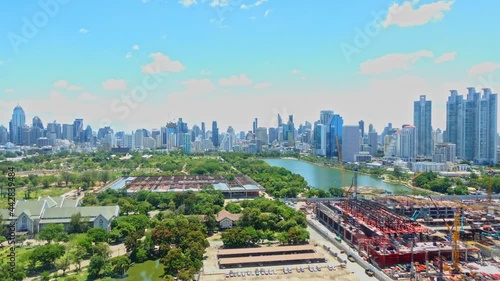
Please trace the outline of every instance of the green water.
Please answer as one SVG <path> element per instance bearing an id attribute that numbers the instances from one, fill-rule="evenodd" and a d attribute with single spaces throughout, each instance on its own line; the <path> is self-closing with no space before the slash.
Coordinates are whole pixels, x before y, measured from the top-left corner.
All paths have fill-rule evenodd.
<path id="1" fill-rule="evenodd" d="M 337 169 L 315 165 L 304 161 L 288 159 L 265 159 L 263 160 L 272 166 L 282 167 L 292 172 L 303 176 L 310 186 L 317 188 L 326 189 L 333 186 L 335 187 L 339 187 L 343 186 L 342 181 L 341 171 Z M 379 188 L 391 192 L 398 190 L 408 191 L 407 186 L 387 183 L 377 177 L 358 174 L 358 187 L 363 187 L 363 186 Z M 354 173 L 350 171 L 345 171 L 346 185 L 350 187 Z"/>
<path id="2" fill-rule="evenodd" d="M 127 277 L 122 279 L 111 279 L 117 281 L 160 281 L 164 280 L 160 277 L 163 273 L 163 265 L 160 264 L 159 260 L 154 261 L 147 261 L 143 263 L 137 264 L 132 265 L 127 272 Z"/>

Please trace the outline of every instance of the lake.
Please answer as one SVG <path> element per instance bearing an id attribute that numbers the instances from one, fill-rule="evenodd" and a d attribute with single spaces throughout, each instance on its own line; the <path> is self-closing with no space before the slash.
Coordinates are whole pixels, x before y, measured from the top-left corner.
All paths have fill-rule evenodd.
<path id="1" fill-rule="evenodd" d="M 272 166 L 282 167 L 294 173 L 302 176 L 310 186 L 317 188 L 326 189 L 333 186 L 336 187 L 343 187 L 342 178 L 340 170 L 328 167 L 324 167 L 299 160 L 287 159 L 262 159 Z M 400 185 L 387 183 L 377 177 L 358 174 L 358 187 L 363 187 L 363 186 L 379 188 L 391 192 L 398 190 L 410 191 L 410 189 L 403 185 Z M 345 186 L 350 186 L 354 175 L 353 171 L 344 171 L 346 182 Z"/>

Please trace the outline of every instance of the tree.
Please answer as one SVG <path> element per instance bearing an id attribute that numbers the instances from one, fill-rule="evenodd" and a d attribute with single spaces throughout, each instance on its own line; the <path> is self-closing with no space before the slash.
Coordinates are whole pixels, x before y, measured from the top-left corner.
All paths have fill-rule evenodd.
<path id="1" fill-rule="evenodd" d="M 61 173 L 61 178 L 65 183 L 65 184 L 67 187 L 72 178 L 70 173 L 69 173 L 65 171 Z"/>
<path id="2" fill-rule="evenodd" d="M 170 250 L 166 256 L 164 258 L 160 259 L 160 262 L 165 266 L 164 270 L 165 274 L 175 276 L 177 276 L 180 270 L 186 269 L 190 267 L 189 266 L 190 262 L 188 257 L 183 253 L 182 249 L 178 248 L 173 248 L 175 249 Z"/>
<path id="3" fill-rule="evenodd" d="M 131 261 L 130 260 L 127 256 L 119 256 L 114 258 L 110 259 L 111 269 L 111 271 L 114 276 L 118 276 L 122 277 L 124 276 L 126 271 L 130 268 Z"/>
<path id="4" fill-rule="evenodd" d="M 400 179 L 403 175 L 403 173 L 401 167 L 397 166 L 394 166 L 394 168 L 392 174 L 396 179 Z"/>
<path id="5" fill-rule="evenodd" d="M 90 228 L 87 232 L 88 236 L 92 239 L 93 242 L 107 242 L 108 240 L 108 235 L 104 229 L 100 228 Z"/>
<path id="6" fill-rule="evenodd" d="M 221 238 L 225 248 L 236 248 L 245 247 L 247 244 L 248 236 L 246 232 L 239 228 L 231 228 L 233 229 L 229 229 L 222 233 Z"/>
<path id="7" fill-rule="evenodd" d="M 63 275 L 65 275 L 66 270 L 68 269 L 71 263 L 69 255 L 65 255 L 55 261 L 56 268 L 63 271 Z"/>
<path id="8" fill-rule="evenodd" d="M 89 227 L 88 222 L 88 220 L 82 219 L 81 213 L 79 211 L 77 214 L 73 214 L 71 217 L 71 219 L 69 225 L 69 233 L 82 233 L 87 231 Z"/>
<path id="9" fill-rule="evenodd" d="M 31 254 L 29 258 L 32 265 L 36 265 L 36 261 L 42 263 L 42 266 L 48 268 L 46 267 L 51 267 L 56 259 L 60 257 L 64 254 L 64 246 L 56 244 L 48 244 L 50 245 L 45 245 L 34 249 Z"/>
<path id="10" fill-rule="evenodd" d="M 81 269 L 81 263 L 84 259 L 85 255 L 86 257 L 87 251 L 82 246 L 78 246 L 78 245 L 71 251 L 70 252 L 69 257 L 71 262 L 77 265 L 77 270 L 80 271 Z"/>
<path id="11" fill-rule="evenodd" d="M 228 203 L 225 208 L 227 211 L 233 214 L 237 214 L 241 212 L 242 210 L 240 204 L 234 203 L 230 202 L 232 203 Z"/>
<path id="12" fill-rule="evenodd" d="M 330 187 L 329 190 L 330 195 L 333 197 L 343 197 L 344 195 L 344 190 L 342 188 Z"/>
<path id="13" fill-rule="evenodd" d="M 38 235 L 40 239 L 49 241 L 48 242 L 49 244 L 53 240 L 55 240 L 61 236 L 64 232 L 64 226 L 61 224 L 50 224 L 45 226 L 44 226 Z"/>
<path id="14" fill-rule="evenodd" d="M 90 260 L 90 262 L 88 268 L 88 276 L 91 278 L 97 279 L 99 276 L 102 269 L 104 268 L 106 261 L 105 257 L 104 257 L 100 255 L 94 255 Z"/>
<path id="15" fill-rule="evenodd" d="M 110 175 L 109 172 L 105 170 L 100 173 L 100 179 L 103 183 L 105 186 L 110 179 Z"/>

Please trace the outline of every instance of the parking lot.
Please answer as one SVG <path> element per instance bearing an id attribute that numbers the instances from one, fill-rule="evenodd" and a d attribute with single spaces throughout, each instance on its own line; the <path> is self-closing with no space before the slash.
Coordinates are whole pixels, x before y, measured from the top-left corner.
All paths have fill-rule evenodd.
<path id="1" fill-rule="evenodd" d="M 200 278 L 201 281 L 238 280 L 260 280 L 264 279 L 271 280 L 290 280 L 294 281 L 315 280 L 360 281 L 349 269 L 342 269 L 339 262 L 330 254 L 314 239 L 310 242 L 317 244 L 316 251 L 323 254 L 327 262 L 319 263 L 271 266 L 234 268 L 230 269 L 219 269 L 217 262 L 217 250 L 222 244 L 219 235 L 215 235 L 209 238 L 210 246 L 207 250 L 206 254 L 207 258 L 204 261 L 203 273 Z M 287 273 L 284 272 L 284 268 L 290 268 Z M 313 235 L 314 238 L 319 238 L 315 235 Z M 331 271 L 328 267 L 334 268 Z M 319 267 L 320 271 L 316 268 Z"/>

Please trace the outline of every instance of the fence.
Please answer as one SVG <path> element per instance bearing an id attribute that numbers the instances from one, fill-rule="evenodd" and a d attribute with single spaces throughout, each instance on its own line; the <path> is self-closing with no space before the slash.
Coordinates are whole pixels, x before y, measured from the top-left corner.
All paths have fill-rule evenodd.
<path id="1" fill-rule="evenodd" d="M 349 248 L 335 240 L 331 235 L 331 233 L 321 229 L 315 223 L 309 219 L 307 219 L 307 223 L 335 246 L 349 255 L 351 255 L 359 265 L 365 269 L 369 269 L 373 271 L 376 278 L 381 281 L 390 281 L 393 280 L 372 265 L 362 259 Z"/>

